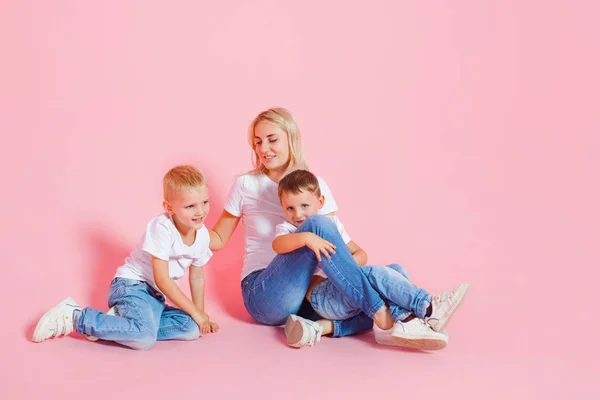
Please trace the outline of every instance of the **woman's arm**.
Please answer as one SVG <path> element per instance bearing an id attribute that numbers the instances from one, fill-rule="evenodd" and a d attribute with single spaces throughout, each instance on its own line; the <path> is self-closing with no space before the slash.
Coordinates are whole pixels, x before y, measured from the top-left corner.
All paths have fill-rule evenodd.
<path id="1" fill-rule="evenodd" d="M 368 257 L 366 252 L 353 241 L 347 242 L 347 246 L 352 255 L 356 262 L 359 266 L 363 266 L 366 264 Z"/>
<path id="2" fill-rule="evenodd" d="M 241 218 L 233 215 L 225 210 L 224 209 L 217 222 L 209 232 L 210 236 L 210 242 L 209 247 L 211 251 L 217 251 L 223 248 L 228 241 L 238 225 Z"/>

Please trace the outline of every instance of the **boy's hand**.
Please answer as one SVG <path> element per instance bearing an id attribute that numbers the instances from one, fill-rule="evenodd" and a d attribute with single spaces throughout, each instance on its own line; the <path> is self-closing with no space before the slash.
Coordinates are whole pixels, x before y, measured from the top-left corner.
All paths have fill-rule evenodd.
<path id="1" fill-rule="evenodd" d="M 324 239 L 313 233 L 309 233 L 309 234 L 306 238 L 305 245 L 311 249 L 315 254 L 319 262 L 321 262 L 321 252 L 326 258 L 330 259 L 330 254 L 335 254 L 335 250 L 336 246 Z"/>
<path id="2" fill-rule="evenodd" d="M 193 319 L 197 324 L 199 326 L 201 334 L 205 334 L 210 332 L 211 327 L 211 323 L 208 315 L 204 312 L 199 312 L 197 316 Z"/>

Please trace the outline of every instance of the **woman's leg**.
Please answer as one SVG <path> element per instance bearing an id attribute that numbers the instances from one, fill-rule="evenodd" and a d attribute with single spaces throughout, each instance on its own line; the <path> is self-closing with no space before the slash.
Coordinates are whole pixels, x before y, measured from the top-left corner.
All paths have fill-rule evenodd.
<path id="1" fill-rule="evenodd" d="M 305 246 L 289 253 L 280 254 L 263 270 L 252 274 L 245 278 L 242 284 L 245 305 L 249 313 L 259 322 L 271 325 L 282 325 L 289 314 L 295 314 L 299 309 L 313 274 L 319 262 L 313 251 Z M 320 266 L 334 285 L 354 304 L 372 318 L 388 329 L 393 322 L 383 300 L 371 286 L 366 276 L 361 272 L 334 224 L 325 216 L 311 216 L 299 227 L 298 232 L 311 232 L 330 242 L 336 246 L 336 253 L 329 258 L 323 257 Z"/>

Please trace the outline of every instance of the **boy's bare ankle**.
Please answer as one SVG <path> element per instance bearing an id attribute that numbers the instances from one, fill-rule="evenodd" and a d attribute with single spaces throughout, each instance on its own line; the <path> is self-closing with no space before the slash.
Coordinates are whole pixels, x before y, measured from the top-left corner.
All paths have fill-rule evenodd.
<path id="1" fill-rule="evenodd" d="M 379 309 L 375 314 L 373 318 L 375 324 L 381 329 L 387 330 L 393 327 L 394 323 L 393 319 L 389 311 L 389 306 L 385 305 Z"/>
<path id="2" fill-rule="evenodd" d="M 322 335 L 326 335 L 333 334 L 334 329 L 333 322 L 333 321 L 325 319 L 322 319 L 317 321 L 317 322 L 323 329 Z"/>

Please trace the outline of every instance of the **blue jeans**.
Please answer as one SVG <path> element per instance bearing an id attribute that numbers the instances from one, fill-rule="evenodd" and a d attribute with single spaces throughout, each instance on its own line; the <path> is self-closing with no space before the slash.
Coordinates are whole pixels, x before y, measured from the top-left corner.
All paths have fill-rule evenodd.
<path id="1" fill-rule="evenodd" d="M 372 319 L 362 312 L 347 319 L 339 320 L 332 320 L 333 326 L 333 330 L 332 337 L 342 337 L 351 335 L 362 331 L 371 329 L 374 323 Z M 309 302 L 305 300 L 297 314 L 302 317 L 315 321 L 323 319 L 323 317 L 317 313 L 315 311 Z"/>
<path id="2" fill-rule="evenodd" d="M 431 297 L 425 290 L 417 288 L 409 280 L 405 269 L 397 264 L 392 264 L 386 267 L 370 266 L 360 267 L 361 272 L 366 276 L 372 286 L 386 301 L 390 308 L 390 312 L 395 322 L 402 320 L 413 314 L 422 319 L 425 315 L 427 308 L 431 303 Z M 346 320 L 360 314 L 361 310 L 345 297 L 342 292 L 327 279 L 315 285 L 310 296 L 310 302 L 315 312 L 324 318 L 334 320 Z"/>
<path id="3" fill-rule="evenodd" d="M 311 232 L 328 241 L 336 246 L 336 253 L 329 258 L 322 257 L 320 264 L 313 251 L 305 246 L 288 253 L 277 255 L 265 269 L 253 272 L 242 280 L 242 293 L 245 306 L 250 315 L 259 322 L 268 325 L 282 325 L 290 314 L 296 314 L 302 303 L 312 277 L 318 264 L 330 280 L 350 301 L 370 318 L 385 304 L 382 298 L 372 287 L 367 278 L 360 270 L 333 222 L 321 215 L 313 215 L 301 224 L 296 233 Z"/>
<path id="4" fill-rule="evenodd" d="M 166 305 L 164 295 L 149 286 L 146 282 L 123 278 L 115 278 L 110 285 L 108 296 L 108 306 L 116 308 L 116 315 L 112 316 L 90 308 L 84 308 L 75 323 L 75 328 L 78 333 L 93 336 L 105 340 L 114 341 L 128 347 L 139 350 L 146 350 L 152 347 L 157 340 L 194 340 L 200 337 L 200 330 L 195 321 L 185 312 L 177 308 Z"/>

